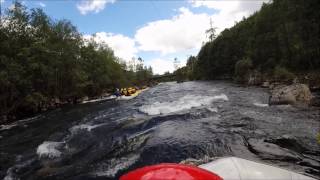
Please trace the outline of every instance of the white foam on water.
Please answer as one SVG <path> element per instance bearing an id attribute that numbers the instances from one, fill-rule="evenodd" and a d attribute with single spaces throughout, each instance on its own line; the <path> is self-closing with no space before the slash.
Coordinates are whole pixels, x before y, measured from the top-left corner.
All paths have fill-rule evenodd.
<path id="1" fill-rule="evenodd" d="M 3 180 L 20 180 L 18 178 L 14 178 L 12 174 L 7 174 L 4 178 Z"/>
<path id="2" fill-rule="evenodd" d="M 289 104 L 284 104 L 282 105 L 275 105 L 276 107 L 286 109 L 293 108 L 293 106 Z"/>
<path id="3" fill-rule="evenodd" d="M 222 95 L 213 96 L 209 96 L 191 95 L 187 95 L 182 97 L 176 101 L 168 102 L 156 102 L 150 105 L 145 105 L 140 107 L 139 110 L 140 111 L 149 115 L 153 115 L 168 114 L 178 112 L 184 110 L 186 110 L 197 107 L 206 106 L 210 105 L 213 101 L 221 100 L 226 101 L 228 101 L 228 97 L 224 94 L 220 94 Z"/>
<path id="4" fill-rule="evenodd" d="M 71 128 L 71 132 L 83 129 L 84 130 L 90 131 L 98 126 L 99 125 L 92 125 L 83 124 L 74 126 Z"/>
<path id="5" fill-rule="evenodd" d="M 213 96 L 214 101 L 215 100 L 219 100 L 228 101 L 229 100 L 227 96 L 224 94 L 220 94 L 222 95 Z"/>
<path id="6" fill-rule="evenodd" d="M 268 107 L 269 105 L 268 104 L 258 103 L 252 103 L 256 106 L 261 107 Z"/>
<path id="7" fill-rule="evenodd" d="M 70 128 L 69 131 L 73 134 L 79 131 L 80 130 L 85 130 L 90 132 L 91 130 L 97 127 L 104 125 L 106 123 L 102 123 L 102 124 L 93 125 L 83 124 L 77 125 Z"/>
<path id="8" fill-rule="evenodd" d="M 9 168 L 6 175 L 3 179 L 4 180 L 20 180 L 20 178 L 16 177 L 15 176 L 13 172 L 12 173 L 13 169 L 11 168 Z"/>
<path id="9" fill-rule="evenodd" d="M 19 124 L 12 124 L 8 125 L 0 125 L 0 131 L 4 130 L 8 130 L 12 128 L 17 126 Z"/>
<path id="10" fill-rule="evenodd" d="M 26 126 L 26 124 L 34 121 L 38 119 L 39 116 L 35 116 L 35 117 L 25 119 L 19 120 L 10 124 L 4 125 L 0 125 L 0 131 L 7 130 L 9 130 L 13 128 L 13 127 L 20 126 Z"/>
<path id="11" fill-rule="evenodd" d="M 41 157 L 55 158 L 60 157 L 62 153 L 56 148 L 58 148 L 63 146 L 65 144 L 62 142 L 56 142 L 50 141 L 46 141 L 39 145 L 37 149 L 37 154 Z"/>
<path id="12" fill-rule="evenodd" d="M 83 104 L 95 102 L 104 101 L 114 99 L 116 99 L 116 96 L 115 95 L 111 95 L 111 96 L 104 97 L 95 99 L 87 100 L 80 102 Z"/>
<path id="13" fill-rule="evenodd" d="M 218 112 L 218 109 L 215 107 L 208 107 L 207 109 L 212 112 Z"/>

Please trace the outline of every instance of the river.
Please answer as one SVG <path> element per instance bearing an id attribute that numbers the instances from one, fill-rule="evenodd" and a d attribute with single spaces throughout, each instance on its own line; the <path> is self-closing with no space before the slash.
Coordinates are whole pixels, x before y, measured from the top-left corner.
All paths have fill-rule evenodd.
<path id="1" fill-rule="evenodd" d="M 320 179 L 320 149 L 315 137 L 320 130 L 320 109 L 294 107 L 289 105 L 273 106 L 268 106 L 268 89 L 253 87 L 244 87 L 231 83 L 219 81 L 206 82 L 164 83 L 151 88 L 141 94 L 137 98 L 127 101 L 113 101 L 82 104 L 58 109 L 8 125 L 1 126 L 0 133 L 0 177 L 6 180 L 15 179 L 116 179 L 122 174 L 138 167 L 163 162 L 179 162 L 188 158 L 200 159 L 207 156 L 211 157 L 234 156 L 271 164 L 315 177 Z"/>

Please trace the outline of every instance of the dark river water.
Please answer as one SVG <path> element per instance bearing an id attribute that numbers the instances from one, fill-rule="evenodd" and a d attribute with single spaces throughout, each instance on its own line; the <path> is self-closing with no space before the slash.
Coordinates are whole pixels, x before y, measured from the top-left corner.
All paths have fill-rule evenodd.
<path id="1" fill-rule="evenodd" d="M 243 87 L 225 82 L 206 82 L 164 83 L 151 88 L 141 94 L 137 98 L 127 101 L 113 101 L 78 105 L 55 110 L 44 114 L 9 125 L 1 126 L 0 135 L 0 178 L 5 180 L 22 179 L 116 179 L 122 174 L 138 167 L 163 162 L 179 162 L 188 158 L 200 159 L 206 157 L 234 156 L 267 163 L 318 178 L 320 177 L 320 149 L 315 137 L 320 130 L 320 111 L 312 108 L 298 108 L 287 105 L 277 106 L 268 106 L 268 93 L 266 89 L 254 87 Z"/>

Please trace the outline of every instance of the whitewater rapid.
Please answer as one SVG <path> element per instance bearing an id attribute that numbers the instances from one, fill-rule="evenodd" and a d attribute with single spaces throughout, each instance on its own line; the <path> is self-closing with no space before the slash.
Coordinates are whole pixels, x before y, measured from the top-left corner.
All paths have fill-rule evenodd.
<path id="1" fill-rule="evenodd" d="M 228 97 L 224 94 L 219 94 L 221 95 L 210 96 L 190 95 L 186 95 L 182 97 L 177 100 L 175 100 L 167 102 L 155 102 L 152 104 L 148 105 L 144 105 L 139 108 L 140 111 L 149 115 L 163 115 L 175 113 L 182 111 L 188 110 L 192 108 L 201 107 L 209 107 L 207 108 L 213 111 L 218 111 L 215 108 L 210 106 L 211 105 L 213 101 L 228 101 Z"/>
<path id="2" fill-rule="evenodd" d="M 216 81 L 218 82 L 207 82 L 163 83 L 140 94 L 137 98 L 126 101 L 112 101 L 96 102 L 66 107 L 42 114 L 36 117 L 0 126 L 0 179 L 115 179 L 132 169 L 138 168 L 146 165 L 167 162 L 179 162 L 188 158 L 201 159 L 207 157 L 235 156 L 271 164 L 316 177 L 320 177 L 320 153 L 316 138 L 319 128 L 320 111 L 316 109 L 305 109 L 292 106 L 268 106 L 269 93 L 265 89 L 253 87 L 242 87 L 231 83 Z"/>

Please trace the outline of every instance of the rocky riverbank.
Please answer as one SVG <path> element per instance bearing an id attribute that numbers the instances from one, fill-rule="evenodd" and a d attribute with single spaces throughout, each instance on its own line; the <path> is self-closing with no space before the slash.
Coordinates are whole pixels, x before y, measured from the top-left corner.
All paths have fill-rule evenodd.
<path id="1" fill-rule="evenodd" d="M 296 105 L 311 106 L 315 106 L 320 107 L 320 81 L 318 73 L 310 73 L 306 75 L 295 75 L 290 78 L 282 78 L 269 77 L 256 72 L 250 74 L 244 81 L 240 82 L 250 86 L 260 86 L 266 88 L 268 88 L 270 92 L 269 105 L 280 105 L 285 104 Z"/>
<path id="2" fill-rule="evenodd" d="M 269 101 L 269 105 L 284 105 L 288 104 L 292 105 L 308 107 L 309 106 L 313 106 L 320 107 L 320 100 L 319 91 L 311 91 L 311 90 L 307 84 L 298 83 L 288 84 L 290 85 L 280 83 L 276 83 L 272 84 L 266 82 L 262 84 L 262 87 L 267 88 L 269 88 L 270 94 Z"/>
<path id="3" fill-rule="evenodd" d="M 299 83 L 294 81 L 292 82 L 286 82 L 266 81 L 262 82 L 262 78 L 259 76 L 250 76 L 246 84 L 250 86 L 260 86 L 269 89 L 270 93 L 269 101 L 269 105 L 277 105 L 288 104 L 302 106 L 306 107 L 311 106 L 320 107 L 320 88 L 314 85 L 310 88 L 308 84 Z M 58 98 L 54 98 L 47 102 L 40 103 L 32 107 L 25 107 L 24 111 L 25 113 L 17 115 L 7 115 L 0 117 L 0 124 L 5 124 L 13 122 L 20 119 L 31 117 L 37 114 L 63 107 L 69 105 L 79 104 L 84 101 L 95 99 L 103 98 L 111 95 L 112 91 L 109 91 L 104 93 L 99 96 L 91 97 L 86 96 L 81 98 L 76 99 L 72 99 L 62 100 Z M 155 86 L 157 83 L 153 83 L 148 86 Z"/>
<path id="4" fill-rule="evenodd" d="M 49 100 L 38 101 L 34 101 L 34 103 L 24 104 L 26 105 L 20 105 L 19 110 L 18 108 L 18 113 L 1 115 L 0 118 L 0 125 L 12 123 L 18 120 L 19 120 L 32 117 L 37 115 L 38 114 L 43 113 L 49 111 L 67 106 L 71 106 L 73 105 L 80 104 L 85 101 L 88 101 L 98 99 L 102 99 L 108 97 L 114 93 L 114 89 L 107 89 L 105 92 L 98 96 L 91 96 L 93 97 L 86 96 L 75 98 L 71 98 L 65 99 L 56 97 Z M 155 82 L 149 82 L 146 86 L 151 87 L 157 85 L 157 83 Z M 143 86 L 145 85 L 141 85 L 141 87 Z"/>

